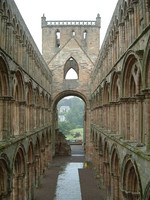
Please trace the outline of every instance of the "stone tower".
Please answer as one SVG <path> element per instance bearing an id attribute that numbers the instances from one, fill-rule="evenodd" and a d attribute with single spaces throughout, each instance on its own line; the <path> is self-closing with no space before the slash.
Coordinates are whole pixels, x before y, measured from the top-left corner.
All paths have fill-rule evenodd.
<path id="1" fill-rule="evenodd" d="M 80 46 L 93 62 L 95 62 L 99 51 L 100 37 L 100 15 L 98 14 L 95 21 L 80 21 L 76 20 L 72 21 L 67 20 L 63 21 L 46 21 L 46 17 L 44 15 L 41 19 L 42 27 L 42 53 L 46 61 L 46 62 L 50 62 L 54 55 L 55 55 L 73 38 L 77 41 Z"/>
<path id="2" fill-rule="evenodd" d="M 85 103 L 86 117 L 84 124 L 85 124 L 86 139 L 86 146 L 89 147 L 89 138 L 90 134 L 89 129 L 90 112 L 88 112 L 89 108 L 90 88 L 90 75 L 94 66 L 99 52 L 100 28 L 100 18 L 99 13 L 95 21 L 46 21 L 46 18 L 43 14 L 42 21 L 42 50 L 43 56 L 47 63 L 52 73 L 52 79 L 53 84 L 52 89 L 52 97 L 53 123 L 52 130 L 53 134 L 57 128 L 56 115 L 56 106 L 58 101 L 64 97 L 69 95 L 81 97 Z M 66 79 L 68 72 L 72 69 L 77 73 L 77 79 Z M 90 150 L 86 149 L 86 153 Z M 51 137 L 55 137 L 55 133 L 54 135 Z M 55 140 L 55 138 L 52 139 Z"/>

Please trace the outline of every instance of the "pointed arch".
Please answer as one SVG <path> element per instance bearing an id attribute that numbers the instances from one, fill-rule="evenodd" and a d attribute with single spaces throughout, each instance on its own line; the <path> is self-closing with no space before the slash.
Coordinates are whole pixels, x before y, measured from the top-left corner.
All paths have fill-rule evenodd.
<path id="1" fill-rule="evenodd" d="M 123 194 L 124 198 L 129 199 L 127 200 L 138 199 L 142 199 L 142 190 L 140 181 L 139 176 L 138 169 L 135 163 L 130 157 L 126 156 L 123 163 L 123 167 L 122 172 L 123 172 L 122 177 L 122 182 Z"/>
<path id="2" fill-rule="evenodd" d="M 1 157 L 0 155 L 0 198 L 5 199 L 7 196 L 9 199 L 10 185 L 10 168 L 8 159 L 6 155 L 4 154 L 3 153 Z"/>
<path id="3" fill-rule="evenodd" d="M 24 148 L 21 146 L 19 146 L 15 156 L 14 158 L 13 169 L 13 194 L 12 192 L 13 200 L 17 199 L 16 198 L 17 195 L 18 199 L 24 199 L 25 197 L 25 193 L 24 189 L 25 187 L 25 155 Z M 16 187 L 16 185 L 18 185 L 21 187 Z"/>
<path id="4" fill-rule="evenodd" d="M 121 188 L 121 184 L 120 171 L 120 167 L 118 150 L 116 146 L 114 145 L 112 149 L 111 158 L 111 198 L 117 200 L 123 199 L 122 198 L 122 196 L 120 188 Z"/>
<path id="5" fill-rule="evenodd" d="M 0 96 L 8 96 L 9 94 L 9 86 L 8 71 L 7 66 L 5 61 L 1 55 L 0 56 Z"/>
<path id="6" fill-rule="evenodd" d="M 132 94 L 132 96 L 139 93 L 139 88 L 142 88 L 142 84 L 141 71 L 142 68 L 140 63 L 139 60 L 138 56 L 133 52 L 129 51 L 126 56 L 124 60 L 122 73 L 121 77 L 122 83 L 121 81 L 121 86 L 122 96 L 126 97 L 130 97 Z M 140 83 L 141 85 L 138 84 Z"/>
<path id="7" fill-rule="evenodd" d="M 110 86 L 111 84 L 110 93 L 110 97 L 112 101 L 118 101 L 118 100 L 120 96 L 120 79 L 117 73 L 115 71 L 112 76 L 111 82 Z"/>
<path id="8" fill-rule="evenodd" d="M 33 144 L 31 140 L 29 144 L 27 158 L 28 158 L 27 161 L 27 173 L 26 171 L 27 177 L 27 181 L 28 179 L 27 184 L 27 193 L 28 199 L 33 199 L 33 190 L 34 184 L 33 186 L 34 181 L 33 183 L 34 177 L 34 172 L 33 174 L 34 170 L 34 153 Z"/>
<path id="9" fill-rule="evenodd" d="M 79 68 L 78 64 L 74 58 L 72 57 L 70 57 L 66 62 L 64 66 L 64 79 L 66 79 L 66 76 L 69 71 L 69 70 L 73 69 L 75 72 L 77 76 L 77 80 L 79 77 Z"/>

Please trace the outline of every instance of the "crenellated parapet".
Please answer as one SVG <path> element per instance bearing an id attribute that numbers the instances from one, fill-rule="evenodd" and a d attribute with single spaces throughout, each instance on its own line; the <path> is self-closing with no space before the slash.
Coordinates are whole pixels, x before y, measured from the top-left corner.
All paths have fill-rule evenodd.
<path id="1" fill-rule="evenodd" d="M 48 65 L 51 61 L 60 50 L 71 40 L 73 40 L 78 43 L 78 44 L 87 55 L 89 56 L 93 63 L 96 61 L 99 50 L 100 39 L 100 35 L 101 19 L 99 14 L 97 14 L 96 20 L 50 20 L 52 21 L 46 20 L 45 16 L 43 15 L 41 19 L 42 35 L 42 53 Z"/>
<path id="2" fill-rule="evenodd" d="M 42 27 L 49 26 L 96 26 L 100 28 L 101 27 L 101 23 L 100 19 L 101 19 L 99 14 L 98 14 L 96 19 L 95 21 L 91 20 L 86 21 L 88 20 L 54 20 L 50 21 L 50 20 L 47 21 L 45 16 L 43 14 L 43 17 L 41 19 L 41 23 L 42 21 L 41 25 Z"/>

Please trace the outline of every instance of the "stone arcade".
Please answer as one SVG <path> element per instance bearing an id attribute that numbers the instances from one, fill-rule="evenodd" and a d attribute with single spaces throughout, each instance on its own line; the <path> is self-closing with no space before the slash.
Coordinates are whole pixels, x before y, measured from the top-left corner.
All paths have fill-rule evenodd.
<path id="1" fill-rule="evenodd" d="M 43 57 L 40 53 L 13 0 L 0 0 L 0 199 L 5 200 L 29 200 L 34 199 L 34 188 L 40 186 L 40 181 L 53 157 L 55 154 L 55 134 L 57 130 L 57 112 L 56 107 L 58 102 L 65 96 L 74 95 L 82 98 L 85 103 L 85 115 L 84 119 L 86 159 L 93 162 L 100 177 L 101 185 L 106 188 L 106 199 L 119 200 L 150 200 L 150 0 L 119 0 L 113 15 L 100 51 L 99 52 L 100 29 L 100 17 L 98 13 L 95 21 L 47 21 L 45 16 L 42 17 L 42 51 Z M 77 73 L 78 79 L 74 80 L 70 80 L 66 79 L 66 74 L 71 68 Z"/>

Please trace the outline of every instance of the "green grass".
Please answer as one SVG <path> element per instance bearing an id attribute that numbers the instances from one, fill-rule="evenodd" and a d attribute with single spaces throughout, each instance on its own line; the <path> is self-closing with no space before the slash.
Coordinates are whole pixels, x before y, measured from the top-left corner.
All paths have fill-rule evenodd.
<path id="1" fill-rule="evenodd" d="M 77 139 L 78 140 L 83 139 L 83 128 L 78 128 L 76 129 L 72 129 L 70 132 L 70 134 L 67 134 L 66 137 L 67 138 L 70 140 L 74 140 Z M 74 136 L 76 132 L 80 132 L 81 135 L 78 137 L 74 138 Z"/>

